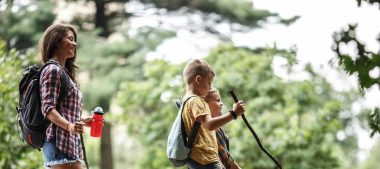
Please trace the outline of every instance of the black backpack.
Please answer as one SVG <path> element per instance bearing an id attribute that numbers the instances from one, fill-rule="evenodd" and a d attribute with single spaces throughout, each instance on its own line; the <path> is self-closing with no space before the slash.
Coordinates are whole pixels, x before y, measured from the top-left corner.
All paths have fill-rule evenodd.
<path id="1" fill-rule="evenodd" d="M 46 133 L 47 128 L 51 122 L 43 116 L 41 108 L 41 103 L 40 90 L 39 85 L 40 75 L 42 71 L 47 65 L 53 64 L 58 65 L 55 61 L 49 61 L 40 68 L 39 69 L 36 65 L 27 67 L 24 72 L 21 80 L 19 84 L 19 104 L 16 108 L 18 114 L 17 118 L 19 126 L 21 130 L 21 134 L 20 136 L 22 140 L 26 141 L 26 143 L 36 149 L 41 149 L 45 139 Z M 58 100 L 58 102 L 63 100 L 63 98 L 67 95 L 70 82 L 70 78 L 66 72 L 62 69 L 63 73 L 61 75 L 61 88 Z"/>

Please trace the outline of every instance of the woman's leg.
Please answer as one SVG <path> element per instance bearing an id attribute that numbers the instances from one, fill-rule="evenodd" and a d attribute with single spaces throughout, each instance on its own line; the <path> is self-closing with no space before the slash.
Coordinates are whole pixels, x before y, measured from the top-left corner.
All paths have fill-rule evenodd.
<path id="1" fill-rule="evenodd" d="M 57 149 L 55 146 L 55 140 L 50 140 L 52 141 L 45 141 L 43 147 L 44 161 L 44 165 L 46 168 L 59 169 L 82 169 L 82 163 L 80 160 L 76 159 L 74 159 L 60 152 L 56 153 Z"/>
<path id="2" fill-rule="evenodd" d="M 77 162 L 65 164 L 55 165 L 51 166 L 52 169 L 82 169 L 82 163 L 78 161 Z"/>

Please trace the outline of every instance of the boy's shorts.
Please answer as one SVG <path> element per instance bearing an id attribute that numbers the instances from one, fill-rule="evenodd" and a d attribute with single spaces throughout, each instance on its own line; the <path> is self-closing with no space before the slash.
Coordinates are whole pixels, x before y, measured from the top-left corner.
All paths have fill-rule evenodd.
<path id="1" fill-rule="evenodd" d="M 72 163 L 78 162 L 76 161 L 82 162 L 82 160 L 78 159 L 74 159 L 60 152 L 56 153 L 57 150 L 55 146 L 55 139 L 53 139 L 49 141 L 45 141 L 42 148 L 43 149 L 44 161 L 44 167 L 47 168 L 51 168 L 52 165 L 56 165 Z"/>
<path id="2" fill-rule="evenodd" d="M 222 169 L 222 168 L 219 162 L 216 162 L 205 165 L 203 165 L 197 162 L 190 158 L 188 158 L 186 162 L 186 166 L 190 169 Z"/>

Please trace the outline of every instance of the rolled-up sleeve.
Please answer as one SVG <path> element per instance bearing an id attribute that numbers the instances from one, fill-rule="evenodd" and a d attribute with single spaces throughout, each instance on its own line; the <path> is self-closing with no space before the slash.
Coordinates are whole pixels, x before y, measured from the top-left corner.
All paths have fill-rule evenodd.
<path id="1" fill-rule="evenodd" d="M 57 100 L 60 92 L 61 80 L 61 72 L 59 67 L 55 65 L 51 64 L 44 68 L 41 73 L 40 79 L 40 83 L 41 105 L 42 112 L 45 117 L 47 113 L 48 112 L 53 108 L 56 108 Z"/>

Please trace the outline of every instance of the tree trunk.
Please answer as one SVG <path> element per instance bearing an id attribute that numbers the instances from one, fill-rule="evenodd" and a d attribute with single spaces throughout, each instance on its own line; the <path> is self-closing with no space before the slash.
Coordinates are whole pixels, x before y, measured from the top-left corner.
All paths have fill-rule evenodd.
<path id="1" fill-rule="evenodd" d="M 101 151 L 100 168 L 103 169 L 113 169 L 113 159 L 112 152 L 111 128 L 111 124 L 107 122 L 105 122 L 103 128 L 101 140 L 101 144 L 100 153 Z"/>
<path id="2" fill-rule="evenodd" d="M 95 24 L 96 28 L 100 28 L 101 29 L 100 36 L 107 37 L 109 35 L 107 23 L 107 19 L 105 15 L 105 4 L 104 0 L 95 0 L 96 6 Z"/>
<path id="3" fill-rule="evenodd" d="M 6 10 L 10 10 L 12 8 L 14 0 L 7 0 L 6 2 L 7 8 L 6 6 Z"/>

